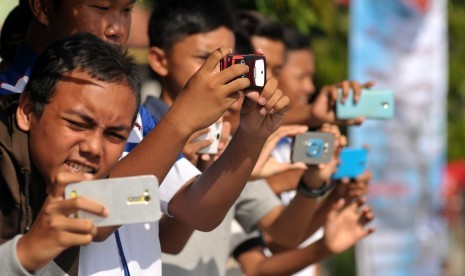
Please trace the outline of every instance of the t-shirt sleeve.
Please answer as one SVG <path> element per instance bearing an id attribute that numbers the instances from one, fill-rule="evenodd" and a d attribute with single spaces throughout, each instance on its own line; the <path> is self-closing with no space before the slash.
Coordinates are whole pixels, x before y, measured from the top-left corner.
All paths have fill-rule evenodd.
<path id="1" fill-rule="evenodd" d="M 168 205 L 173 197 L 188 181 L 202 173 L 193 165 L 186 158 L 179 158 L 169 172 L 160 186 L 159 189 L 161 208 L 165 214 L 169 215 L 168 210 Z"/>
<path id="2" fill-rule="evenodd" d="M 281 205 L 281 203 L 278 198 L 273 192 L 266 181 L 262 179 L 248 182 L 239 197 L 236 203 L 236 207 L 235 218 L 242 227 L 248 233 L 255 229 L 258 222 L 273 209 Z"/>
<path id="3" fill-rule="evenodd" d="M 1 245 L 0 246 L 0 266 L 2 275 L 12 275 L 27 276 L 31 275 L 21 264 L 18 259 L 16 250 L 18 241 L 21 237 L 21 235 L 17 235 L 11 240 Z"/>

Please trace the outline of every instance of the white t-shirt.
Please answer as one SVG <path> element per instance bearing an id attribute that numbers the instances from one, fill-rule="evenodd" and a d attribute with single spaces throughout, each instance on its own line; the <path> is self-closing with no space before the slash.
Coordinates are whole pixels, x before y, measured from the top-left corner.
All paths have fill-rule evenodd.
<path id="1" fill-rule="evenodd" d="M 122 247 L 129 271 L 131 275 L 161 275 L 161 251 L 158 233 L 158 222 L 152 222 L 150 223 L 143 223 L 123 225 L 118 230 Z M 82 246 L 80 252 L 79 271 L 79 275 L 124 275 L 124 269 L 121 261 L 115 235 L 113 233 L 109 238 L 104 241 L 99 243 L 95 242 L 87 246 Z M 168 204 L 176 192 L 188 181 L 200 173 L 197 168 L 184 158 L 182 158 L 177 161 L 161 184 L 159 191 L 162 211 L 166 214 Z"/>

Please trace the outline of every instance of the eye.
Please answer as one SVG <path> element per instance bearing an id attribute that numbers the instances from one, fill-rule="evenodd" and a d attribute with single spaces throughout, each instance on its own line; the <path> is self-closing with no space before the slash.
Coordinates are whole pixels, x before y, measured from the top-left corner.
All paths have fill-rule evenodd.
<path id="1" fill-rule="evenodd" d="M 67 122 L 69 128 L 70 128 L 77 131 L 83 131 L 87 129 L 89 129 L 88 128 L 87 124 L 71 120 L 67 119 L 64 120 Z"/>
<path id="2" fill-rule="evenodd" d="M 134 7 L 127 7 L 129 8 L 125 8 L 124 11 L 124 12 L 128 13 L 132 13 L 134 11 Z"/>
<path id="3" fill-rule="evenodd" d="M 109 7 L 105 6 L 101 6 L 93 5 L 92 7 L 102 11 L 106 11 L 109 10 Z"/>
<path id="4" fill-rule="evenodd" d="M 126 141 L 128 137 L 125 136 L 113 131 L 109 131 L 105 134 L 111 142 L 116 143 L 126 142 Z"/>

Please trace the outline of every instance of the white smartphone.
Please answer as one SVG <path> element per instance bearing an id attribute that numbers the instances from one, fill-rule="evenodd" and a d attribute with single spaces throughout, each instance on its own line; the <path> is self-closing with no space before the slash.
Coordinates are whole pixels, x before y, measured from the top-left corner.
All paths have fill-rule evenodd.
<path id="1" fill-rule="evenodd" d="M 205 134 L 201 135 L 194 140 L 195 141 L 211 139 L 213 140 L 212 144 L 199 150 L 198 153 L 203 154 L 209 154 L 214 155 L 218 153 L 218 147 L 219 141 L 221 137 L 222 129 L 223 124 L 222 121 L 218 121 L 209 127 L 209 132 Z"/>
<path id="2" fill-rule="evenodd" d="M 65 198 L 84 197 L 91 199 L 107 207 L 109 211 L 109 216 L 105 218 L 94 215 L 83 211 L 79 211 L 72 216 L 79 218 L 88 218 L 92 220 L 97 227 L 149 222 L 157 221 L 161 217 L 160 203 L 158 193 L 158 181 L 154 175 L 145 175 L 141 176 L 114 178 L 86 181 L 68 184 L 65 188 Z"/>

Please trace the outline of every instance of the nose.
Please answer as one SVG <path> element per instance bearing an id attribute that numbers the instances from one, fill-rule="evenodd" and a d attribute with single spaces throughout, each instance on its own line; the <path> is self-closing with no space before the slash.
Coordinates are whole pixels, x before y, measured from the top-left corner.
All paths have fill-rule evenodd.
<path id="1" fill-rule="evenodd" d="M 80 152 L 84 157 L 89 159 L 89 161 L 94 162 L 98 161 L 102 156 L 103 154 L 103 142 L 104 140 L 103 133 L 96 131 L 92 131 L 92 132 L 87 134 L 81 142 L 80 145 Z"/>
<path id="2" fill-rule="evenodd" d="M 111 43 L 117 44 L 120 45 L 125 43 L 127 38 L 127 34 L 129 26 L 127 26 L 126 21 L 122 16 L 118 14 L 115 14 L 110 16 L 106 27 L 105 28 L 105 36 L 107 40 Z"/>
<path id="3" fill-rule="evenodd" d="M 303 87 L 306 94 L 313 94 L 315 92 L 315 88 L 314 83 L 311 77 L 307 77 L 309 78 L 305 78 L 304 82 L 304 86 Z"/>

